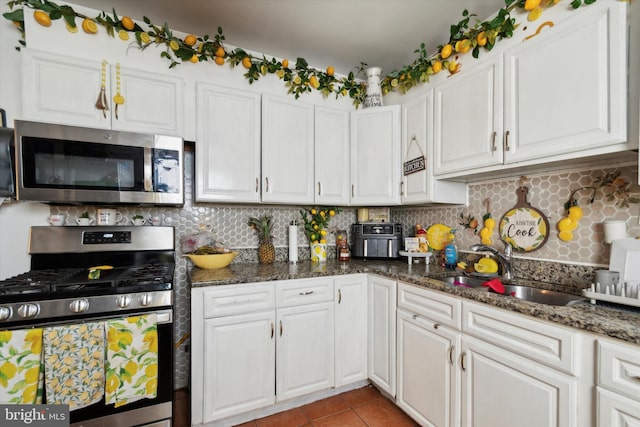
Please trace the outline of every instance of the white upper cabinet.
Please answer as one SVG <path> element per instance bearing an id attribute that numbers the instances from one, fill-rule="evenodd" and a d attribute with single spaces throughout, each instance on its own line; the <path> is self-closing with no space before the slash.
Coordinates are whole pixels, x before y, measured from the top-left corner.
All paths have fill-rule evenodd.
<path id="1" fill-rule="evenodd" d="M 429 90 L 426 95 L 416 97 L 402 104 L 402 164 L 401 201 L 403 205 L 436 202 L 465 204 L 467 199 L 467 191 L 466 184 L 448 181 L 441 181 L 433 178 L 433 90 Z M 424 162 L 424 169 L 417 172 L 406 173 L 404 169 L 405 163 L 411 163 L 422 158 Z"/>
<path id="2" fill-rule="evenodd" d="M 314 204 L 314 106 L 293 98 L 264 94 L 262 98 L 262 201 L 272 203 L 291 203 Z"/>
<path id="3" fill-rule="evenodd" d="M 221 87 L 199 82 L 196 86 L 197 112 L 197 140 L 195 162 L 195 199 L 199 202 L 237 202 L 260 203 L 260 144 L 261 120 L 260 97 L 259 93 Z"/>
<path id="4" fill-rule="evenodd" d="M 500 56 L 475 65 L 473 68 L 466 69 L 434 87 L 435 114 L 434 119 L 434 168 L 436 176 L 451 172 L 465 171 L 482 166 L 503 164 L 503 155 L 500 145 L 502 130 L 502 60 Z"/>
<path id="5" fill-rule="evenodd" d="M 627 2 L 598 2 L 570 13 L 550 8 L 549 13 L 570 14 L 533 37 L 527 37 L 519 43 L 514 40 L 506 50 L 472 62 L 458 74 L 434 86 L 435 94 L 434 134 L 435 138 L 435 174 L 441 178 L 456 178 L 514 170 L 523 166 L 552 165 L 566 166 L 568 162 L 623 152 L 637 147 L 637 141 L 627 142 L 627 45 Z"/>
<path id="6" fill-rule="evenodd" d="M 351 152 L 351 204 L 374 206 L 396 205 L 400 203 L 401 127 L 400 119 L 401 107 L 394 106 L 370 108 L 351 113 L 351 138 L 350 142 Z"/>
<path id="7" fill-rule="evenodd" d="M 349 205 L 350 178 L 349 169 L 349 111 L 323 106 L 315 106 L 315 139 L 314 144 L 315 150 L 315 203 L 325 205 Z"/>
<path id="8" fill-rule="evenodd" d="M 614 4 L 620 2 L 602 2 L 590 6 L 576 16 L 505 52 L 505 132 L 509 132 L 505 153 L 505 162 L 510 163 L 601 147 L 626 142 L 627 109 L 626 78 L 627 72 L 626 49 L 627 43 L 626 8 Z"/>
<path id="9" fill-rule="evenodd" d="M 103 75 L 101 62 L 23 49 L 23 118 L 27 120 L 53 122 L 63 124 L 99 128 L 182 136 L 184 117 L 183 80 L 177 77 L 120 67 L 119 71 L 115 64 L 106 64 Z M 105 88 L 104 102 L 109 108 L 104 111 L 96 107 L 103 83 Z M 120 80 L 120 94 L 124 99 L 124 103 L 116 107 L 113 98 L 118 92 L 117 78 Z"/>

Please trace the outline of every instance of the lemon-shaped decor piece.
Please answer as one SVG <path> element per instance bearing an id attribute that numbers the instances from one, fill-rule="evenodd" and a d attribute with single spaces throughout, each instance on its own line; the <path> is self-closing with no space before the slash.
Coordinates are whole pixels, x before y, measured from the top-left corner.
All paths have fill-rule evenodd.
<path id="1" fill-rule="evenodd" d="M 446 244 L 451 230 L 451 228 L 443 224 L 435 224 L 428 228 L 427 233 L 427 239 L 430 247 L 436 250 L 442 250 Z"/>
<path id="2" fill-rule="evenodd" d="M 478 262 L 474 264 L 475 270 L 480 273 L 490 274 L 498 272 L 498 264 L 494 259 L 490 258 L 481 258 Z"/>

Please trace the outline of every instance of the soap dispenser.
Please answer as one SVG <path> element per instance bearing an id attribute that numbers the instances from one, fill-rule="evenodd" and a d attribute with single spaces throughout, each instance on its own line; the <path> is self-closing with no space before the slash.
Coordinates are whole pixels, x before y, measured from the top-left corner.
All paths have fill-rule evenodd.
<path id="1" fill-rule="evenodd" d="M 455 241 L 455 237 L 456 229 L 452 229 L 448 237 L 448 242 L 444 249 L 444 264 L 445 268 L 451 270 L 455 270 L 457 265 L 458 257 L 458 250 Z"/>

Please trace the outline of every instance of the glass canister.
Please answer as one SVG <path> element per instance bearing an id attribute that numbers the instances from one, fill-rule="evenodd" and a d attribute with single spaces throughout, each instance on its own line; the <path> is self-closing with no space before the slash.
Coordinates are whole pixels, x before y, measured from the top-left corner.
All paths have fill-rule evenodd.
<path id="1" fill-rule="evenodd" d="M 350 249 L 348 243 L 346 230 L 336 230 L 336 245 L 337 259 L 340 261 L 350 261 Z"/>

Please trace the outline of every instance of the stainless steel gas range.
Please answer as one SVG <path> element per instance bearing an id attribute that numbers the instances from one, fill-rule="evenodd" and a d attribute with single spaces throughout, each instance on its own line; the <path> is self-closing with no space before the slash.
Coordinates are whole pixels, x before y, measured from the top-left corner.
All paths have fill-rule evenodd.
<path id="1" fill-rule="evenodd" d="M 0 282 L 0 330 L 18 330 L 103 321 L 153 314 L 157 325 L 157 392 L 155 398 L 145 398 L 122 406 L 105 403 L 105 399 L 71 412 L 71 425 L 88 427 L 101 426 L 170 426 L 172 422 L 173 367 L 173 283 L 175 264 L 174 227 L 126 226 L 105 226 L 101 227 L 31 227 L 29 239 L 29 252 L 31 256 L 31 270 Z M 46 387 L 42 403 L 47 403 Z"/>

